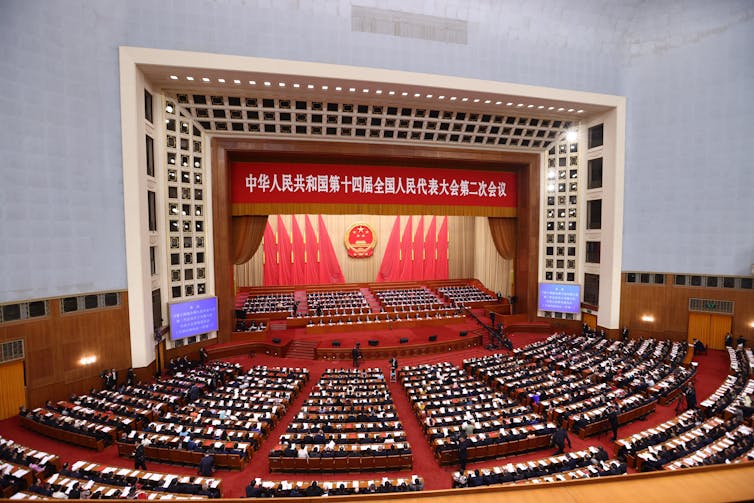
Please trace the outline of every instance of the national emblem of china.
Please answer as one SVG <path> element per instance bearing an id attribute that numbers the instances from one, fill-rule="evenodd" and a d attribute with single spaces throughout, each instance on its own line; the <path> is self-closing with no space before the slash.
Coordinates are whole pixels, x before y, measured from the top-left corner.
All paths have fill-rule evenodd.
<path id="1" fill-rule="evenodd" d="M 374 231 L 370 225 L 363 223 L 354 223 L 347 229 L 345 237 L 345 245 L 348 251 L 348 255 L 355 258 L 364 258 L 372 256 L 376 243 L 376 237 Z"/>

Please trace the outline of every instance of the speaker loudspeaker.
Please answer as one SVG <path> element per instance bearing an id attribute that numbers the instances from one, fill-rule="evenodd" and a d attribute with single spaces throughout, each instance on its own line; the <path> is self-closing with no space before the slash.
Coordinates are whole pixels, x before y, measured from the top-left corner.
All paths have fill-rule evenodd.
<path id="1" fill-rule="evenodd" d="M 430 335 L 429 337 L 429 341 L 432 342 L 437 340 L 437 335 Z"/>
<path id="2" fill-rule="evenodd" d="M 459 334 L 460 337 L 466 337 L 468 334 L 468 332 L 466 331 L 460 331 Z"/>
<path id="3" fill-rule="evenodd" d="M 401 345 L 402 344 L 408 343 L 408 338 L 401 338 L 400 341 Z"/>

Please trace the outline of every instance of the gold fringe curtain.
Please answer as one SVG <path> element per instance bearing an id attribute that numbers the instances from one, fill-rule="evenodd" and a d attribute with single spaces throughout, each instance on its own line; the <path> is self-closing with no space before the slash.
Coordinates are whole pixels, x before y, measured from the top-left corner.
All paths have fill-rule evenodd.
<path id="1" fill-rule="evenodd" d="M 262 241 L 268 218 L 267 216 L 234 216 L 232 219 L 232 238 L 234 262 L 236 265 L 243 264 L 249 261 L 256 252 Z"/>
<path id="2" fill-rule="evenodd" d="M 500 255 L 507 260 L 511 260 L 515 257 L 516 243 L 516 218 L 503 218 L 489 217 L 488 220 L 490 230 L 495 247 Z"/>

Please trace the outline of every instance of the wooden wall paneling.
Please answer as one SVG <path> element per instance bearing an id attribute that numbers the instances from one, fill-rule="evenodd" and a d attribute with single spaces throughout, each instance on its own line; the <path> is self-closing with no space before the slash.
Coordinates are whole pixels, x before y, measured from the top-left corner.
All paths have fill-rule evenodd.
<path id="1" fill-rule="evenodd" d="M 709 319 L 710 326 L 709 331 L 709 339 L 708 348 L 721 350 L 725 348 L 725 335 L 731 331 L 732 317 L 727 315 L 711 313 Z"/>
<path id="2" fill-rule="evenodd" d="M 121 302 L 118 306 L 61 314 L 59 299 L 49 299 L 47 317 L 4 324 L 0 326 L 0 341 L 24 339 L 27 389 L 27 402 L 30 407 L 38 406 L 48 399 L 60 399 L 68 397 L 72 393 L 87 392 L 92 386 L 100 386 L 99 374 L 103 368 L 116 368 L 124 372 L 130 365 L 130 331 L 128 319 L 128 303 L 127 292 L 121 292 Z M 96 363 L 84 367 L 78 363 L 81 356 L 97 356 Z"/>
<path id="3" fill-rule="evenodd" d="M 228 148 L 232 149 L 236 142 L 213 139 L 211 148 L 212 156 L 211 172 L 212 194 L 212 238 L 214 246 L 214 275 L 215 293 L 218 299 L 218 338 L 220 343 L 229 341 L 234 325 L 234 294 L 235 290 L 233 282 L 233 263 L 231 239 L 232 234 L 231 230 L 230 171 L 227 166 Z"/>
<path id="4" fill-rule="evenodd" d="M 24 378 L 24 360 L 18 360 L 0 364 L 0 420 L 10 417 L 14 415 L 18 414 L 19 407 L 26 405 L 26 398 Z"/>

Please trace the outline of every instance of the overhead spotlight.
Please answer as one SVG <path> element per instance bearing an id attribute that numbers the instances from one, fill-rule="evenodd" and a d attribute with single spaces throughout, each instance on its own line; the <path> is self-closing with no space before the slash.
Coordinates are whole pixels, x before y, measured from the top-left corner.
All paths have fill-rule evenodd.
<path id="1" fill-rule="evenodd" d="M 234 79 L 234 84 L 241 84 L 241 81 L 238 79 Z"/>
<path id="2" fill-rule="evenodd" d="M 374 92 L 379 95 L 382 94 L 383 91 L 379 89 Z"/>
<path id="3" fill-rule="evenodd" d="M 187 76 L 186 79 L 189 81 L 193 81 L 194 79 L 195 78 L 191 76 Z"/>
<path id="4" fill-rule="evenodd" d="M 515 106 L 519 107 L 523 107 L 524 105 L 523 103 L 519 103 Z"/>
<path id="5" fill-rule="evenodd" d="M 310 89 L 314 89 L 314 85 L 312 84 L 307 84 L 307 88 Z"/>
<path id="6" fill-rule="evenodd" d="M 350 87 L 349 90 L 349 92 L 355 92 L 356 90 L 356 88 L 354 87 Z"/>
<path id="7" fill-rule="evenodd" d="M 549 108 L 548 106 L 548 110 L 554 110 L 555 108 L 554 106 L 550 106 Z"/>
<path id="8" fill-rule="evenodd" d="M 408 96 L 408 92 L 405 91 L 400 94 L 405 97 L 406 96 Z"/>
<path id="9" fill-rule="evenodd" d="M 249 80 L 249 84 L 252 85 L 256 85 L 256 81 L 254 80 Z"/>
<path id="10" fill-rule="evenodd" d="M 414 97 L 419 97 L 422 95 L 419 93 L 414 93 Z"/>
<path id="11" fill-rule="evenodd" d="M 468 101 L 468 99 L 469 98 L 465 97 L 463 98 L 462 99 L 463 103 L 464 102 Z"/>
<path id="12" fill-rule="evenodd" d="M 271 82 L 267 81 L 265 81 L 263 82 L 264 86 L 269 86 L 267 87 L 271 86 Z"/>
<path id="13" fill-rule="evenodd" d="M 326 85 L 322 85 L 321 88 L 323 90 L 328 90 L 329 88 L 330 87 Z"/>
<path id="14" fill-rule="evenodd" d="M 442 99 L 441 100 L 445 99 L 445 96 L 444 95 L 440 95 L 439 97 L 438 95 L 438 99 Z"/>
<path id="15" fill-rule="evenodd" d="M 529 104 L 528 106 L 527 104 L 527 108 L 533 108 L 534 106 L 533 104 Z"/>
<path id="16" fill-rule="evenodd" d="M 300 84 L 296 83 L 294 83 L 293 86 L 295 88 L 299 88 L 300 86 Z"/>
<path id="17" fill-rule="evenodd" d="M 363 91 L 361 92 L 365 93 L 369 93 L 369 89 L 367 88 L 365 88 L 361 90 Z"/>
<path id="18" fill-rule="evenodd" d="M 577 109 L 577 113 L 583 113 L 584 111 L 583 109 L 579 109 L 578 111 Z"/>
<path id="19" fill-rule="evenodd" d="M 336 86 L 335 89 L 337 91 L 341 91 L 342 89 L 342 87 L 340 86 Z"/>
<path id="20" fill-rule="evenodd" d="M 486 104 L 492 103 L 491 102 L 491 100 L 488 99 L 483 102 Z"/>
<path id="21" fill-rule="evenodd" d="M 480 101 L 480 99 L 478 98 L 476 98 L 472 101 L 475 103 L 481 102 Z"/>
<path id="22" fill-rule="evenodd" d="M 566 140 L 569 142 L 574 142 L 578 139 L 578 135 L 577 131 L 573 130 L 569 130 L 566 134 Z"/>
<path id="23" fill-rule="evenodd" d="M 544 105 L 540 105 L 536 108 L 540 109 L 544 109 Z"/>
<path id="24" fill-rule="evenodd" d="M 508 102 L 507 101 L 506 106 L 511 106 L 515 103 L 512 102 Z"/>
<path id="25" fill-rule="evenodd" d="M 457 98 L 458 97 L 452 96 L 450 98 L 451 101 L 455 101 Z"/>
<path id="26" fill-rule="evenodd" d="M 570 108 L 566 111 L 571 112 L 572 112 L 576 109 Z"/>
<path id="27" fill-rule="evenodd" d="M 202 81 L 205 82 L 210 82 L 210 79 L 207 77 L 202 77 Z"/>
<path id="28" fill-rule="evenodd" d="M 170 79 L 173 80 L 177 80 L 178 78 L 178 76 L 174 75 L 170 75 Z"/>
<path id="29" fill-rule="evenodd" d="M 218 78 L 218 82 L 221 83 L 225 83 L 225 79 L 220 78 L 219 80 Z"/>
<path id="30" fill-rule="evenodd" d="M 279 87 L 286 87 L 286 83 L 284 82 L 280 82 L 278 83 Z"/>
<path id="31" fill-rule="evenodd" d="M 564 109 L 565 108 L 561 107 L 556 110 L 560 111 L 563 111 Z"/>
<path id="32" fill-rule="evenodd" d="M 554 179 L 556 176 L 555 170 L 549 170 L 547 176 L 548 179 Z"/>
<path id="33" fill-rule="evenodd" d="M 173 104 L 167 104 L 165 109 L 167 113 L 173 113 L 174 109 L 172 105 Z"/>
<path id="34" fill-rule="evenodd" d="M 387 93 L 392 96 L 393 95 L 395 95 L 395 91 L 391 90 Z"/>
<path id="35" fill-rule="evenodd" d="M 555 184 L 553 183 L 551 183 L 547 185 L 547 190 L 550 192 L 554 192 L 555 190 Z"/>
<path id="36" fill-rule="evenodd" d="M 428 94 L 424 97 L 428 98 L 432 98 L 433 96 L 432 94 Z"/>

